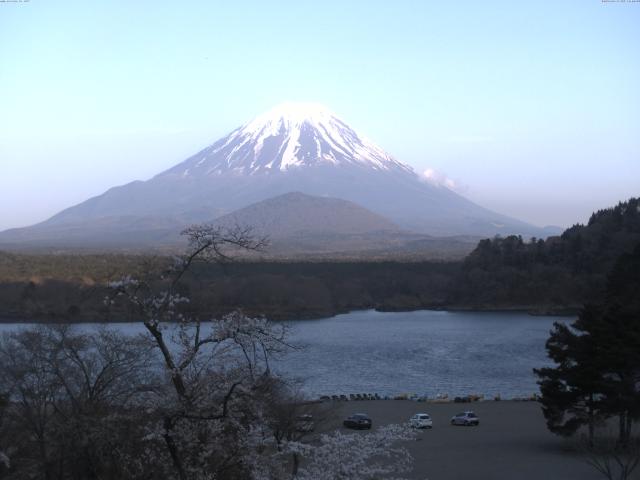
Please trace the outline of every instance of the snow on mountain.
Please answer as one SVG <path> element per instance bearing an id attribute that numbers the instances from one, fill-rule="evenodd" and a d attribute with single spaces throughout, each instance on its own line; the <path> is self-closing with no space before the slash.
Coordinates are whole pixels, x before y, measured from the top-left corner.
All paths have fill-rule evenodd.
<path id="1" fill-rule="evenodd" d="M 135 240 L 139 244 L 169 240 L 185 225 L 210 221 L 253 204 L 292 192 L 347 201 L 388 219 L 404 231 L 437 236 L 468 235 L 486 236 L 516 234 L 546 237 L 551 232 L 483 208 L 458 194 L 431 170 L 420 176 L 409 166 L 397 160 L 353 129 L 322 105 L 285 103 L 255 118 L 179 164 L 147 181 L 137 181 L 110 189 L 104 193 L 69 208 L 35 226 L 0 233 L 0 242 L 24 243 L 31 239 L 43 244 L 62 244 L 74 239 L 75 244 L 103 242 L 109 237 L 110 244 Z M 260 204 L 263 212 L 275 204 L 268 202 Z"/>
<path id="2" fill-rule="evenodd" d="M 305 166 L 331 165 L 336 166 L 358 166 L 371 168 L 375 170 L 400 170 L 413 173 L 412 168 L 388 155 L 383 149 L 355 131 L 324 106 L 312 103 L 283 103 L 240 127 L 218 141 L 167 172 L 184 176 L 220 175 L 229 172 L 245 174 L 254 174 L 282 172 Z"/>

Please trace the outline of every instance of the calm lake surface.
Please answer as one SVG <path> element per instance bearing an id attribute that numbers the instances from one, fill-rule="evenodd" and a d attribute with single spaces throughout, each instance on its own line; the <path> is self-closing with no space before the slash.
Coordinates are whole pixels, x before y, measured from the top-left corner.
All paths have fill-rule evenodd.
<path id="1" fill-rule="evenodd" d="M 290 326 L 290 341 L 301 348 L 275 362 L 274 369 L 289 377 L 304 380 L 304 391 L 313 396 L 356 393 L 376 393 L 390 396 L 405 393 L 434 396 L 440 393 L 456 396 L 474 393 L 492 396 L 500 394 L 504 398 L 530 395 L 538 390 L 532 368 L 549 365 L 544 345 L 554 321 L 566 323 L 573 321 L 568 317 L 543 317 L 511 312 L 451 312 L 435 311 L 391 312 L 359 311 L 324 319 L 285 322 Z M 145 331 L 140 323 L 112 324 L 112 326 L 131 334 Z M 0 324 L 0 333 L 28 326 L 28 324 Z M 81 324 L 80 328 L 96 328 L 96 324 Z"/>

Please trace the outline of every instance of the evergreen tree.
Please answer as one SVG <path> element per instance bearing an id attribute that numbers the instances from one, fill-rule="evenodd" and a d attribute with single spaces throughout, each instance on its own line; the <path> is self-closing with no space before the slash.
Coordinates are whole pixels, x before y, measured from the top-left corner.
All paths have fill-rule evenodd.
<path id="1" fill-rule="evenodd" d="M 564 435 L 570 435 L 583 426 L 588 426 L 591 441 L 597 420 L 615 416 L 619 417 L 619 441 L 623 446 L 629 442 L 632 423 L 640 418 L 640 244 L 632 254 L 621 255 L 609 277 L 605 300 L 602 305 L 589 305 L 584 307 L 577 320 L 570 326 L 556 323 L 546 344 L 549 357 L 556 363 L 557 367 L 536 369 L 542 394 L 541 402 L 548 427 L 552 432 Z"/>
<path id="2" fill-rule="evenodd" d="M 533 370 L 540 379 L 541 401 L 548 428 L 554 433 L 566 436 L 572 435 L 583 426 L 588 426 L 589 442 L 593 441 L 595 426 L 598 420 L 606 416 L 602 402 L 603 387 L 596 352 L 597 346 L 591 336 L 581 331 L 579 321 L 570 326 L 556 322 L 546 345 L 548 355 L 558 366 Z M 600 314 L 598 306 L 585 306 L 580 315 L 580 319 L 597 318 Z"/>
<path id="3" fill-rule="evenodd" d="M 606 396 L 608 410 L 619 417 L 619 439 L 623 445 L 629 442 L 632 423 L 640 418 L 640 245 L 638 245 L 632 254 L 622 255 L 616 264 L 608 280 L 605 307 L 601 321 L 596 327 L 593 334 L 598 336 L 602 345 L 598 354 L 608 368 L 604 373 L 608 390 Z"/>

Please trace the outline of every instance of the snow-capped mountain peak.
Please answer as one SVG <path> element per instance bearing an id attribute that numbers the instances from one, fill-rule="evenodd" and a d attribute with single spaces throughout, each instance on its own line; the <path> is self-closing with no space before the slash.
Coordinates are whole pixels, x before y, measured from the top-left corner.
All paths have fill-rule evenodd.
<path id="1" fill-rule="evenodd" d="M 323 105 L 318 103 L 304 102 L 286 102 L 276 106 L 253 119 L 241 128 L 245 131 L 258 131 L 268 125 L 276 125 L 283 124 L 290 128 L 300 126 L 304 123 L 308 123 L 317 126 L 324 123 L 330 123 L 332 118 L 338 118 L 330 110 Z"/>
<path id="2" fill-rule="evenodd" d="M 366 167 L 378 170 L 401 170 L 408 173 L 414 173 L 411 167 L 396 160 L 375 144 L 355 131 L 324 106 L 314 103 L 283 103 L 260 115 L 232 132 L 228 135 L 167 172 L 184 176 L 218 175 L 229 172 L 243 174 L 276 173 L 307 166 L 353 166 Z"/>
<path id="3" fill-rule="evenodd" d="M 421 177 L 410 167 L 395 160 L 382 149 L 356 132 L 325 107 L 315 104 L 297 104 L 287 103 L 274 108 L 238 128 L 225 137 L 170 169 L 146 181 L 133 182 L 117 187 L 61 212 L 39 226 L 0 236 L 0 240 L 18 245 L 31 235 L 44 241 L 54 241 L 65 238 L 72 242 L 93 242 L 97 245 L 128 244 L 137 240 L 163 242 L 167 231 L 178 232 L 184 225 L 206 222 L 252 205 L 252 216 L 247 218 L 250 226 L 268 218 L 282 225 L 303 225 L 305 229 L 334 223 L 341 217 L 326 200 L 323 208 L 295 209 L 305 201 L 301 194 L 350 202 L 387 219 L 400 229 L 432 235 L 479 235 L 486 236 L 516 234 L 546 236 L 549 232 L 482 208 L 450 189 L 452 185 L 442 184 L 437 173 L 429 169 Z M 314 248 L 323 248 L 323 238 L 332 238 L 332 234 L 314 236 Z M 287 208 L 278 210 L 279 202 L 266 201 L 283 197 Z M 361 211 L 348 217 L 355 227 L 355 216 L 371 217 Z M 411 245 L 423 245 L 420 241 L 409 240 Z M 357 245 L 348 240 L 350 249 Z M 238 215 L 226 218 L 240 219 Z"/>

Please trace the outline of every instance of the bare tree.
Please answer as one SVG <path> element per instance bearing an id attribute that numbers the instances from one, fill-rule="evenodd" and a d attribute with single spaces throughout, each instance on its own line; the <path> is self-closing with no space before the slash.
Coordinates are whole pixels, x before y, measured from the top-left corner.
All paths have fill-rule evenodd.
<path id="1" fill-rule="evenodd" d="M 593 441 L 589 440 L 585 440 L 581 441 L 579 448 L 588 464 L 601 474 L 605 478 L 609 480 L 630 480 L 640 463 L 640 442 L 636 439 L 631 439 L 626 444 L 622 444 L 611 435 L 604 435 L 597 438 Z"/>
<path id="2" fill-rule="evenodd" d="M 31 471 L 33 476 L 47 479 L 84 477 L 119 478 L 123 472 L 111 467 L 105 472 L 106 465 L 120 465 L 115 459 L 118 449 L 111 446 L 122 445 L 128 434 L 118 435 L 114 432 L 119 426 L 118 417 L 123 417 L 142 402 L 152 384 L 151 355 L 148 342 L 104 329 L 88 334 L 66 326 L 36 328 L 7 334 L 0 339 L 0 389 L 6 391 L 7 404 L 2 427 L 13 444 L 5 450 L 9 471 Z"/>

